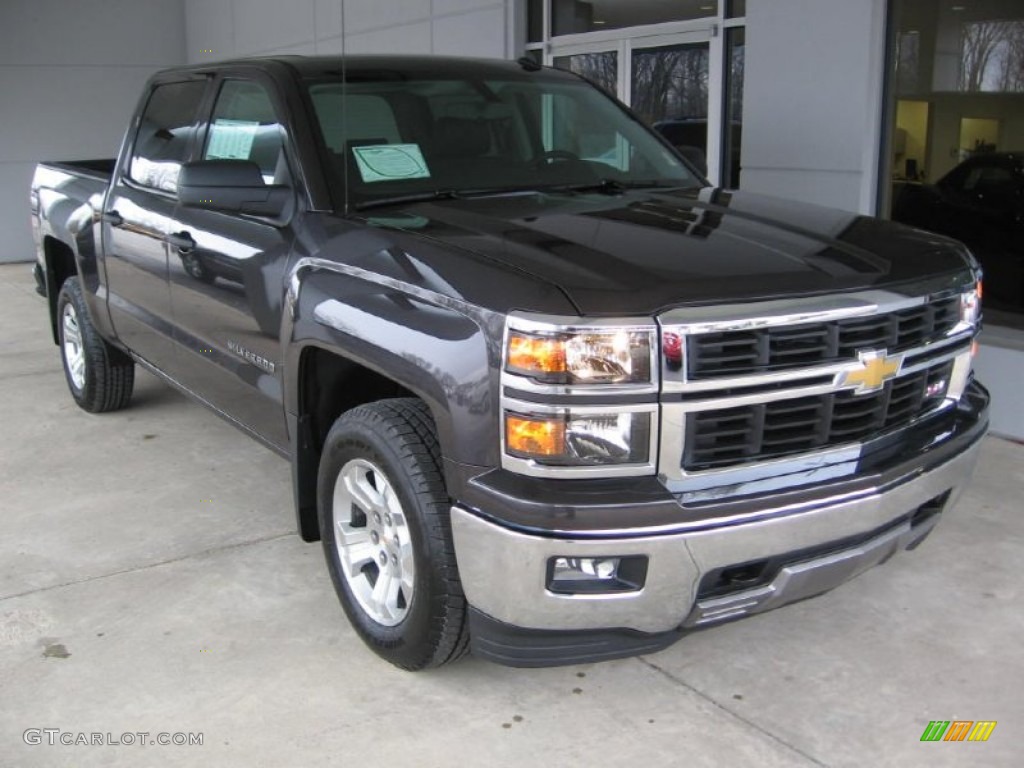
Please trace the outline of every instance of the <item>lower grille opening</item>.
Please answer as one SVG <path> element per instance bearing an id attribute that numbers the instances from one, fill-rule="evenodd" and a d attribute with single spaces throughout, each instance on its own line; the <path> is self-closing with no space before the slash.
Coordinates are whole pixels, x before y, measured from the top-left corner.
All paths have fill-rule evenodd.
<path id="1" fill-rule="evenodd" d="M 940 510 L 950 492 L 946 492 L 884 526 L 865 533 L 837 540 L 813 547 L 797 550 L 761 560 L 729 565 L 709 571 L 702 579 L 698 587 L 697 600 L 721 597 L 762 586 L 771 583 L 783 567 L 811 560 L 863 544 L 913 519 L 925 508 L 941 499 Z"/>
<path id="2" fill-rule="evenodd" d="M 946 491 L 918 507 L 911 517 L 911 526 L 916 527 L 924 523 L 942 512 L 945 507 L 950 495 L 951 491 Z"/>

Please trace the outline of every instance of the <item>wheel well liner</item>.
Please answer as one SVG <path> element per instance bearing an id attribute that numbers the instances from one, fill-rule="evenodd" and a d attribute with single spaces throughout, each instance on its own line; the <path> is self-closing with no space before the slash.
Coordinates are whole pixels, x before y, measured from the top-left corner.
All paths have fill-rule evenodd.
<path id="1" fill-rule="evenodd" d="M 357 406 L 383 399 L 398 397 L 417 397 L 418 395 L 395 381 L 369 368 L 326 349 L 310 345 L 301 353 L 298 371 L 298 397 L 299 413 L 296 421 L 297 433 L 294 437 L 295 453 L 292 464 L 299 532 L 304 541 L 317 541 L 319 537 L 316 502 L 317 477 L 321 452 L 327 435 L 335 420 L 343 413 Z"/>
<path id="2" fill-rule="evenodd" d="M 77 274 L 77 270 L 73 252 L 69 246 L 54 237 L 48 236 L 44 239 L 43 246 L 45 261 L 45 277 L 52 336 L 55 344 L 59 343 L 56 312 L 58 295 L 62 286 L 66 279 Z"/>

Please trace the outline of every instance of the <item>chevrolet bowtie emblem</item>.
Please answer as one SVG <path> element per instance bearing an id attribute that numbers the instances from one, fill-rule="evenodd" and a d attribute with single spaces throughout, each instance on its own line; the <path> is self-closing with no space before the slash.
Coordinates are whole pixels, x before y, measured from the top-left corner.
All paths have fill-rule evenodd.
<path id="1" fill-rule="evenodd" d="M 880 390 L 886 381 L 897 376 L 901 368 L 903 360 L 903 355 L 886 356 L 886 350 L 866 350 L 858 353 L 860 367 L 845 373 L 842 380 L 842 386 L 853 386 L 855 394 L 862 394 Z"/>

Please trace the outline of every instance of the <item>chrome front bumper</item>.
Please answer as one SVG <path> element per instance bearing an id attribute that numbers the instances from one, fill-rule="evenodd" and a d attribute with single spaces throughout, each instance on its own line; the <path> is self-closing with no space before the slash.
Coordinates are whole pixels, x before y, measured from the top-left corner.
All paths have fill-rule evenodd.
<path id="1" fill-rule="evenodd" d="M 932 500 L 946 495 L 943 510 L 953 505 L 971 476 L 980 447 L 977 441 L 955 457 L 926 472 L 914 473 L 881 490 L 854 498 L 830 497 L 797 513 L 767 509 L 763 520 L 683 533 L 636 537 L 581 539 L 542 537 L 514 531 L 489 521 L 460 506 L 452 507 L 452 525 L 460 576 L 467 599 L 474 610 L 499 624 L 522 630 L 583 631 L 613 629 L 653 634 L 706 625 L 766 610 L 829 590 L 921 540 L 935 523 L 937 514 L 914 526 L 909 515 Z M 600 594 L 556 594 L 547 589 L 548 560 L 554 557 L 616 557 L 643 554 L 649 559 L 646 581 L 638 591 Z M 822 547 L 829 553 L 783 564 L 766 584 L 716 597 L 697 598 L 703 576 L 718 569 Z M 874 530 L 878 535 L 834 551 L 828 544 L 865 536 Z"/>

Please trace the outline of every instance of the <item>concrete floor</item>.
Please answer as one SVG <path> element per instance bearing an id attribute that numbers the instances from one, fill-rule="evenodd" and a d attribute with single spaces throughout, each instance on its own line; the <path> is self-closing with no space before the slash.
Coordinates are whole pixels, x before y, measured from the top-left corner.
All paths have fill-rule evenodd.
<path id="1" fill-rule="evenodd" d="M 1024 747 L 1024 616 L 1020 577 L 1024 553 L 1024 446 L 989 438 L 974 485 L 924 546 L 820 598 L 694 635 L 655 656 L 572 668 L 514 670 L 471 659 L 437 672 L 413 674 L 397 671 L 367 651 L 348 626 L 334 596 L 318 545 L 303 544 L 293 531 L 288 464 L 146 374 L 140 375 L 130 409 L 98 417 L 79 411 L 66 392 L 56 348 L 49 341 L 44 302 L 34 294 L 27 265 L 0 268 L 0 766 L 300 766 L 372 764 L 392 766 L 504 765 L 601 766 L 871 766 L 1020 765 Z M 203 746 L 26 746 L 22 733 L 31 728 L 105 734 L 202 732 Z M 932 719 L 997 720 L 988 743 L 920 743 L 923 728 Z"/>

